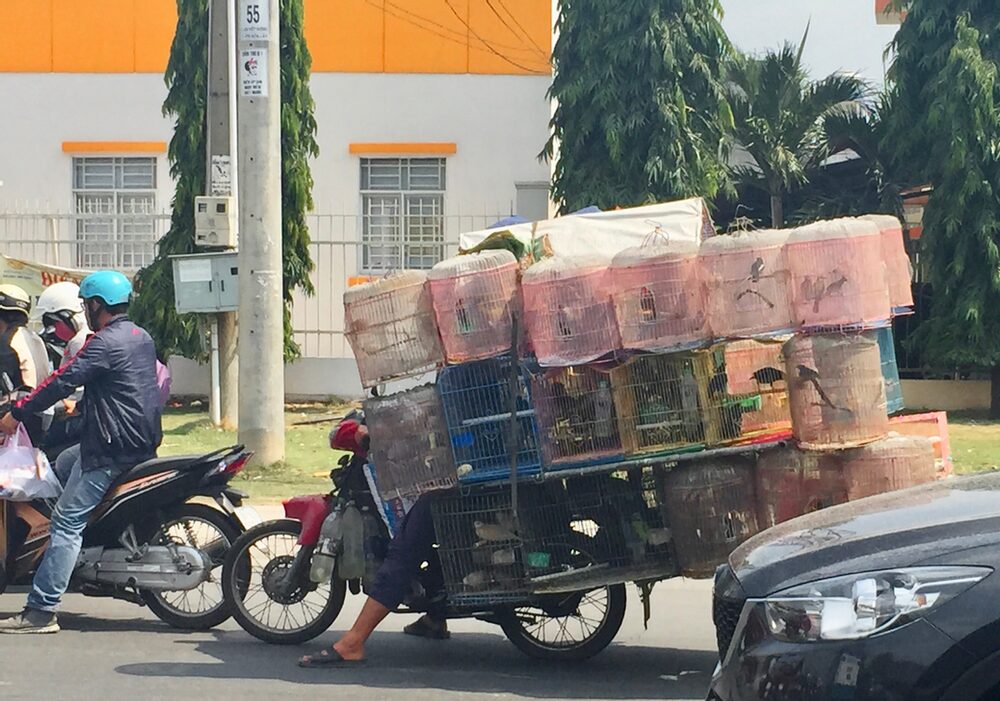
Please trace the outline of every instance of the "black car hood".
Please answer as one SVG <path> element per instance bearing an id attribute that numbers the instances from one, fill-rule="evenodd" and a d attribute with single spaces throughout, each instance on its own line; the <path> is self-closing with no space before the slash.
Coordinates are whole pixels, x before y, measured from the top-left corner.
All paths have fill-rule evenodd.
<path id="1" fill-rule="evenodd" d="M 730 564 L 746 595 L 752 597 L 765 596 L 788 587 L 827 577 L 879 569 L 911 566 L 952 553 L 991 544 L 1000 544 L 1000 471 L 987 474 L 949 480 L 865 499 L 820 511 L 776 526 L 750 539 L 731 554 Z M 982 562 L 988 566 L 997 566 L 997 562 Z"/>

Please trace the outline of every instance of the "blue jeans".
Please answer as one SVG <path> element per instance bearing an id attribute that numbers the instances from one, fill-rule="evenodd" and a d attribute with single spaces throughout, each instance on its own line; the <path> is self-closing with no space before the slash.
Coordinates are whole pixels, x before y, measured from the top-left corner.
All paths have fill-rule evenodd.
<path id="1" fill-rule="evenodd" d="M 33 580 L 32 589 L 28 596 L 27 608 L 48 612 L 55 612 L 75 570 L 82 544 L 84 530 L 91 514 L 99 504 L 119 473 L 109 468 L 81 471 L 81 461 L 78 456 L 67 482 L 53 512 L 50 527 L 50 542 Z"/>
<path id="2" fill-rule="evenodd" d="M 69 478 L 75 465 L 79 462 L 81 449 L 79 443 L 67 448 L 57 457 L 55 462 L 52 466 L 56 475 L 63 487 L 67 485 Z"/>

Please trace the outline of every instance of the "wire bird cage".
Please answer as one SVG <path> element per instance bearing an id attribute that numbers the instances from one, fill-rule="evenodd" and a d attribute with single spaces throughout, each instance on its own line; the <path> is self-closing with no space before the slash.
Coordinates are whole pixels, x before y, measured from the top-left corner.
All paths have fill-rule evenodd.
<path id="1" fill-rule="evenodd" d="M 807 328 L 837 327 L 866 328 L 889 319 L 891 315 L 890 301 L 879 229 L 873 222 L 855 219 L 840 219 L 815 223 L 795 230 L 788 236 L 787 257 L 790 271 L 795 325 Z"/>
<path id="2" fill-rule="evenodd" d="M 610 294 L 608 261 L 592 257 L 549 257 L 530 267 L 523 275 L 522 282 L 526 328 L 539 364 L 543 366 L 569 366 L 592 362 L 620 348 L 618 329 Z"/>
<path id="3" fill-rule="evenodd" d="M 832 454 L 803 452 L 794 448 L 782 448 L 762 452 L 758 458 L 755 471 L 758 525 L 765 529 L 799 516 L 848 501 L 847 486 L 840 466 Z"/>
<path id="4" fill-rule="evenodd" d="M 450 601 L 459 605 L 475 605 L 522 599 L 535 592 L 567 590 L 646 578 L 667 576 L 676 573 L 671 534 L 663 517 L 661 472 L 653 468 L 637 468 L 631 471 L 578 477 L 523 486 L 519 494 L 518 518 L 513 519 L 509 490 L 476 491 L 469 495 L 448 495 L 434 501 L 434 520 L 443 572 Z"/>
<path id="5" fill-rule="evenodd" d="M 685 576 L 697 578 L 711 577 L 719 563 L 724 562 L 736 547 L 758 532 L 754 493 L 753 465 L 745 459 L 735 458 L 724 462 L 710 459 L 687 462 L 675 467 L 667 473 L 664 485 L 664 499 L 679 566 Z"/>
<path id="6" fill-rule="evenodd" d="M 532 376 L 532 398 L 536 409 L 543 463 L 549 468 L 576 467 L 610 461 L 623 455 L 610 374 L 587 366 L 543 369 Z"/>
<path id="7" fill-rule="evenodd" d="M 879 228 L 882 258 L 886 268 L 886 275 L 891 307 L 894 314 L 905 314 L 913 307 L 911 263 L 905 249 L 903 230 L 899 219 L 894 216 L 884 215 L 871 215 L 861 218 L 873 223 Z"/>
<path id="8" fill-rule="evenodd" d="M 698 244 L 691 242 L 669 243 L 665 240 L 655 239 L 641 246 L 627 249 L 615 256 L 610 271 L 612 297 L 623 348 L 650 351 L 684 350 L 707 345 L 712 336 L 707 323 L 706 294 L 699 275 Z"/>
<path id="9" fill-rule="evenodd" d="M 426 492 L 451 487 L 457 483 L 456 471 L 440 398 L 433 384 L 400 393 L 366 400 L 363 404 L 371 442 L 369 459 L 375 470 L 381 496 L 386 499 L 401 497 L 415 498 Z"/>
<path id="10" fill-rule="evenodd" d="M 443 358 L 429 290 L 425 273 L 416 271 L 402 271 L 383 278 L 347 289 L 344 294 L 345 320 L 345 334 L 354 352 L 363 387 L 369 388 L 390 380 L 417 375 L 430 371 L 443 362 Z"/>
<path id="11" fill-rule="evenodd" d="M 503 356 L 444 368 L 438 378 L 438 388 L 442 401 L 449 438 L 460 482 L 479 482 L 510 477 L 511 406 L 511 357 Z M 517 444 L 514 448 L 519 476 L 537 474 L 541 467 L 535 416 L 530 393 L 530 375 L 522 365 L 519 369 L 515 400 L 517 419 Z"/>
<path id="12" fill-rule="evenodd" d="M 891 415 L 899 413 L 905 409 L 905 405 L 895 350 L 894 336 L 891 328 L 887 327 L 869 333 L 870 336 L 874 336 L 879 346 L 881 369 L 886 392 L 887 412 Z"/>
<path id="13" fill-rule="evenodd" d="M 937 478 L 934 449 L 931 441 L 923 437 L 903 436 L 892 436 L 860 448 L 843 451 L 835 455 L 842 471 L 849 501 L 932 482 Z"/>
<path id="14" fill-rule="evenodd" d="M 865 334 L 822 334 L 793 337 L 783 348 L 794 436 L 802 448 L 821 450 L 854 447 L 885 437 L 889 429 L 885 390 L 878 343 Z"/>
<path id="15" fill-rule="evenodd" d="M 791 304 L 790 276 L 784 250 L 788 231 L 769 230 L 715 236 L 702 243 L 699 256 L 702 279 L 708 288 L 708 316 L 711 329 L 716 338 L 741 338 L 790 333 L 793 323 Z"/>
<path id="16" fill-rule="evenodd" d="M 791 429 L 791 419 L 783 360 L 781 356 L 782 342 L 774 341 L 741 340 L 725 344 L 724 359 L 729 394 L 738 396 L 757 397 L 757 406 L 748 406 L 741 414 L 741 434 L 745 436 L 787 435 Z"/>
<path id="17" fill-rule="evenodd" d="M 434 266 L 428 274 L 434 309 L 447 363 L 460 363 L 500 355 L 510 350 L 512 315 L 518 299 L 518 263 L 513 254 L 505 250 L 496 250 L 473 255 L 465 255 L 443 261 Z"/>

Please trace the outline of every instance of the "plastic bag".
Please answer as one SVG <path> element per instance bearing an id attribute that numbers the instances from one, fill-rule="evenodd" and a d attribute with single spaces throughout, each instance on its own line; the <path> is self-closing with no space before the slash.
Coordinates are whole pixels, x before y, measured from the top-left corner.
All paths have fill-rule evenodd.
<path id="1" fill-rule="evenodd" d="M 15 501 L 56 498 L 61 494 L 62 487 L 45 454 L 33 447 L 23 424 L 19 426 L 15 435 L 8 437 L 0 449 L 0 499 Z"/>

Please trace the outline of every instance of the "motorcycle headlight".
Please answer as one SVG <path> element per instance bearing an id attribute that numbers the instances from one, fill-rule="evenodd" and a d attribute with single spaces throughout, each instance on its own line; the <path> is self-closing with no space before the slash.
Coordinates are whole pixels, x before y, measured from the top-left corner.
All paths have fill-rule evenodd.
<path id="1" fill-rule="evenodd" d="M 771 634 L 780 640 L 791 642 L 861 639 L 890 629 L 925 614 L 933 608 L 953 598 L 990 574 L 991 568 L 950 566 L 909 568 L 857 574 L 817 581 L 780 592 L 762 601 L 763 617 Z"/>

